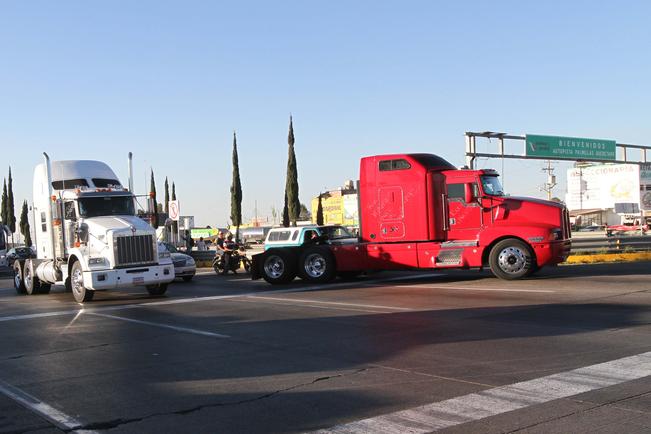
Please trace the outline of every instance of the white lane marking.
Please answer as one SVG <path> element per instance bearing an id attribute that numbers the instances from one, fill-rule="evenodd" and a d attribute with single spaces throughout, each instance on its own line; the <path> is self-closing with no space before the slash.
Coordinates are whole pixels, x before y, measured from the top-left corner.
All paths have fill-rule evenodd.
<path id="1" fill-rule="evenodd" d="M 422 285 L 399 285 L 398 287 L 416 288 L 431 289 L 447 289 L 452 290 L 475 291 L 507 292 L 539 293 L 554 293 L 557 291 L 551 290 L 545 290 L 523 289 L 495 288 L 484 288 L 470 287 L 450 286 L 446 286 L 430 285 L 424 284 Z"/>
<path id="2" fill-rule="evenodd" d="M 107 318 L 139 324 L 162 328 L 169 329 L 180 332 L 193 334 L 210 337 L 219 338 L 230 338 L 230 336 L 206 331 L 202 330 L 184 327 L 170 325 L 168 324 L 154 322 L 139 320 L 123 317 L 99 313 L 85 312 L 85 314 Z"/>
<path id="3" fill-rule="evenodd" d="M 172 299 L 159 301 L 138 303 L 126 305 L 112 306 L 88 307 L 82 309 L 73 309 L 58 311 L 29 314 L 15 315 L 0 317 L 0 322 L 61 316 L 78 314 L 80 310 L 84 310 L 85 313 L 116 311 L 154 306 L 161 306 L 201 302 L 247 297 L 254 297 L 258 295 L 279 294 L 302 292 L 332 289 L 351 286 L 351 282 L 343 282 L 341 283 L 335 283 L 291 288 L 287 288 L 265 291 L 250 292 L 238 294 Z M 439 273 L 426 273 L 382 279 L 378 279 L 363 281 L 359 281 L 360 286 L 378 284 L 378 283 L 419 279 L 443 275 Z"/>
<path id="4" fill-rule="evenodd" d="M 58 428 L 67 431 L 74 430 L 83 426 L 83 424 L 74 418 L 54 408 L 12 385 L 0 380 L 0 392 L 4 395 L 53 424 Z M 84 433 L 94 433 L 94 431 L 89 431 L 85 430 Z"/>
<path id="5" fill-rule="evenodd" d="M 305 304 L 301 304 L 283 303 L 270 301 L 260 300 L 255 300 L 259 297 L 252 297 L 248 299 L 227 300 L 239 303 L 243 302 L 256 303 L 266 304 L 270 304 L 278 306 L 291 306 L 295 307 L 297 306 L 331 310 L 350 311 L 354 312 L 377 313 L 385 314 L 388 311 L 384 310 L 374 310 L 357 308 L 347 307 L 339 307 L 319 305 Z"/>
<path id="6" fill-rule="evenodd" d="M 341 306 L 356 307 L 364 308 L 379 309 L 397 310 L 410 311 L 414 309 L 409 308 L 377 305 L 359 304 L 354 303 L 334 302 L 325 301 L 317 300 L 284 298 L 276 297 L 254 296 L 256 297 L 246 297 L 250 298 L 266 300 L 273 300 L 290 302 L 301 303 L 313 303 L 320 304 Z"/>
<path id="7" fill-rule="evenodd" d="M 543 403 L 646 377 L 651 375 L 651 351 L 636 355 L 509 385 L 493 388 L 459 397 L 345 424 L 337 425 L 331 428 L 317 431 L 319 433 L 369 433 L 373 432 L 394 433 L 426 433 Z"/>

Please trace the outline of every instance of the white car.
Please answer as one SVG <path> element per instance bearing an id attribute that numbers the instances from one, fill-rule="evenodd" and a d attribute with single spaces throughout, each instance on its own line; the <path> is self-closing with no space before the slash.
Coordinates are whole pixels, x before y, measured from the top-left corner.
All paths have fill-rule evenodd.
<path id="1" fill-rule="evenodd" d="M 169 243 L 159 242 L 159 252 L 163 249 L 169 252 L 174 265 L 175 275 L 176 278 L 181 278 L 186 282 L 191 281 L 196 273 L 196 264 L 193 258 L 189 255 L 179 252 L 176 247 Z"/>

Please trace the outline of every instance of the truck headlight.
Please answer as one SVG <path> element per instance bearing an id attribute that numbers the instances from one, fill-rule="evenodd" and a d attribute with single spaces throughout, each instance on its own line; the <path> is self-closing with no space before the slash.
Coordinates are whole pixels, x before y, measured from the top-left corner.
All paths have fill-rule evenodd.
<path id="1" fill-rule="evenodd" d="M 95 258 L 90 257 L 88 263 L 90 265 L 105 265 L 106 261 L 107 260 L 103 257 L 99 257 Z"/>
<path id="2" fill-rule="evenodd" d="M 170 252 L 166 251 L 159 251 L 158 253 L 159 259 L 170 258 L 171 256 Z"/>

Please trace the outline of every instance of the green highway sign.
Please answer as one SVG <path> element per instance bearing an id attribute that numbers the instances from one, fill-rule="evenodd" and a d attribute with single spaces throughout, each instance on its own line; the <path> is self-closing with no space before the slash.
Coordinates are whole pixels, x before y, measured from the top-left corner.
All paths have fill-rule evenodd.
<path id="1" fill-rule="evenodd" d="M 525 140 L 526 156 L 572 159 L 581 160 L 616 160 L 616 141 L 611 140 L 554 136 L 534 135 L 527 134 Z"/>

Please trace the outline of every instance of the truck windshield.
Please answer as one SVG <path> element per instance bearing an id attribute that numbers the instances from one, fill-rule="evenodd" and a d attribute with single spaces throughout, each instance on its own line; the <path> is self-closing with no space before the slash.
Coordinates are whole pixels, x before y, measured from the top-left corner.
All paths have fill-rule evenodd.
<path id="1" fill-rule="evenodd" d="M 78 199 L 80 215 L 87 218 L 101 216 L 124 215 L 135 215 L 135 210 L 133 197 L 129 196 L 105 196 L 101 197 L 89 197 Z"/>
<path id="2" fill-rule="evenodd" d="M 491 175 L 493 176 L 481 176 L 482 187 L 484 194 L 494 196 L 503 196 L 504 192 L 501 184 L 497 176 Z"/>

